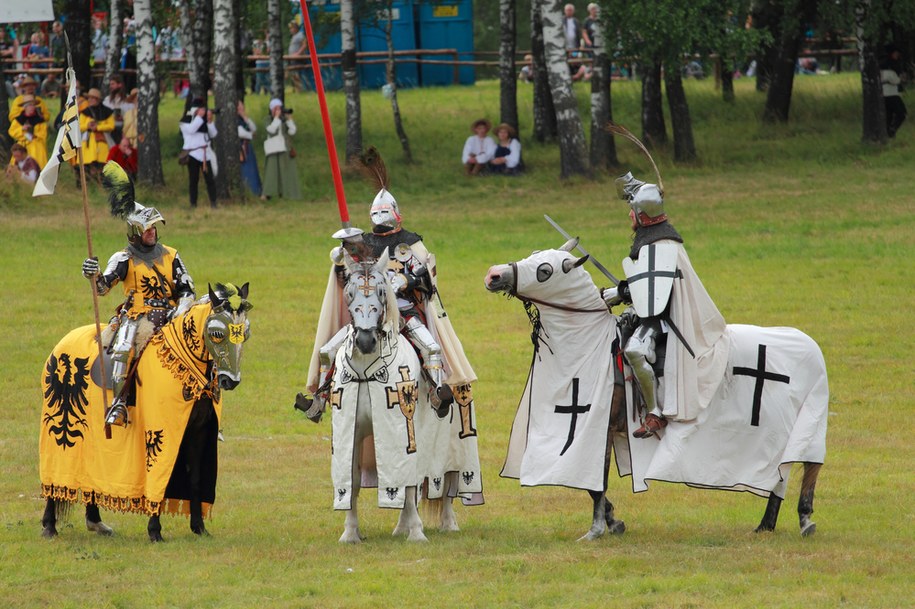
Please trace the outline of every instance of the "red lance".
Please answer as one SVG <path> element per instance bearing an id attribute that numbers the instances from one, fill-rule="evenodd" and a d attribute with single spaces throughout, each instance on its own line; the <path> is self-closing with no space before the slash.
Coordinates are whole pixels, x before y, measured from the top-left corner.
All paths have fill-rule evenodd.
<path id="1" fill-rule="evenodd" d="M 330 163 L 341 222 L 344 229 L 351 227 L 337 153 L 329 115 L 321 73 L 319 64 L 306 0 L 300 0 L 300 4 L 314 79 L 316 92 L 318 97 L 322 120 L 325 139 Z"/>

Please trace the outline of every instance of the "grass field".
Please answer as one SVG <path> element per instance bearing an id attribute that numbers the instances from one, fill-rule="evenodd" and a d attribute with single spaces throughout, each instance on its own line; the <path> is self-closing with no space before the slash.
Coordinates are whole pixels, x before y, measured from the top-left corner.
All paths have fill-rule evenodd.
<path id="1" fill-rule="evenodd" d="M 56 541 L 41 540 L 37 445 L 40 405 L 39 372 L 49 350 L 69 329 L 92 322 L 91 294 L 78 269 L 86 253 L 81 203 L 68 172 L 53 198 L 31 199 L 26 189 L 0 185 L 0 270 L 5 302 L 0 320 L 0 590 L 6 607 L 413 607 L 850 607 L 911 608 L 915 594 L 912 561 L 915 536 L 912 384 L 915 374 L 911 313 L 915 270 L 912 124 L 884 149 L 860 145 L 860 86 L 854 75 L 797 79 L 789 126 L 761 126 L 757 120 L 763 101 L 748 80 L 737 81 L 737 103 L 724 106 L 710 82 L 687 82 L 700 162 L 674 167 L 666 150 L 658 153 L 671 220 L 684 236 L 695 268 L 728 322 L 797 326 L 820 343 L 828 365 L 831 390 L 827 460 L 816 491 L 816 537 L 800 538 L 795 510 L 800 475 L 796 468 L 775 534 L 753 534 L 766 502 L 746 493 L 703 491 L 656 483 L 648 493 L 632 495 L 629 480 L 611 477 L 609 494 L 628 532 L 593 543 L 575 543 L 590 523 L 590 501 L 584 491 L 525 487 L 498 477 L 530 357 L 529 326 L 520 304 L 485 293 L 482 280 L 488 267 L 563 242 L 541 217 L 549 212 L 617 275 L 629 242 L 627 208 L 613 196 L 612 174 L 559 182 L 557 148 L 530 142 L 530 90 L 519 92 L 529 174 L 517 179 L 465 179 L 457 158 L 473 118 L 498 118 L 498 84 L 401 92 L 399 96 L 417 164 L 402 164 L 387 102 L 376 91 L 363 93 L 365 140 L 384 153 L 406 222 L 437 255 L 442 296 L 477 374 L 475 389 L 486 505 L 457 510 L 462 532 L 448 535 L 428 530 L 429 544 L 411 545 L 390 537 L 397 513 L 375 509 L 371 492 L 363 495 L 360 508 L 367 543 L 354 547 L 338 545 L 344 515 L 331 510 L 329 420 L 315 426 L 291 408 L 295 393 L 302 388 L 338 218 L 314 95 L 293 95 L 304 201 L 238 202 L 191 212 L 176 155 L 178 100 L 164 100 L 161 115 L 167 188 L 138 190 L 139 201 L 157 206 L 168 221 L 161 237 L 182 253 L 201 292 L 214 281 L 250 282 L 252 337 L 246 348 L 243 383 L 225 399 L 218 494 L 208 538 L 192 536 L 184 519 L 163 519 L 166 544 L 149 544 L 142 516 L 104 513 L 118 535 L 102 539 L 84 531 L 80 509 Z M 103 259 L 124 244 L 124 224 L 107 216 L 103 192 L 93 187 L 90 191 L 94 249 Z M 614 117 L 638 133 L 638 83 L 614 83 Z M 366 226 L 372 188 L 347 174 L 346 188 L 354 223 Z M 631 147 L 618 142 L 622 170 L 650 179 L 648 164 Z M 335 124 L 343 125 L 343 98 L 333 94 L 329 101 Z M 252 116 L 264 116 L 267 99 L 249 99 Z M 116 303 L 112 296 L 102 300 L 105 317 Z M 584 118 L 589 91 L 578 88 Z"/>

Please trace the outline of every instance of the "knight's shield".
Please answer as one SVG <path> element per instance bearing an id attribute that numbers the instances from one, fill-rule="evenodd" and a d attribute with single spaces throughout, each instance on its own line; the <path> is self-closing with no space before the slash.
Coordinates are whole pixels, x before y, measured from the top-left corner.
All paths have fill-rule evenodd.
<path id="1" fill-rule="evenodd" d="M 653 243 L 641 247 L 637 260 L 626 257 L 622 263 L 627 279 L 633 305 L 638 316 L 642 318 L 655 316 L 663 313 L 669 301 L 674 279 L 678 276 L 677 265 L 678 248 L 676 243 Z"/>

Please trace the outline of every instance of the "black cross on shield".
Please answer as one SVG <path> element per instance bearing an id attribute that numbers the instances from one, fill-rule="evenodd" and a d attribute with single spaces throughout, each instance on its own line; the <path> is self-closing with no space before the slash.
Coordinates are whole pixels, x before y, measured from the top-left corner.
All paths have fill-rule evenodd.
<path id="1" fill-rule="evenodd" d="M 765 381 L 767 380 L 785 383 L 789 383 L 790 377 L 786 375 L 777 374 L 766 370 L 766 354 L 767 346 L 761 343 L 758 347 L 758 359 L 756 368 L 738 367 L 733 367 L 733 374 L 750 376 L 756 379 L 751 419 L 751 426 L 759 426 L 759 420 L 762 394 Z"/>
<path id="2" fill-rule="evenodd" d="M 571 418 L 569 432 L 567 440 L 560 454 L 561 457 L 570 446 L 574 439 L 578 415 L 589 412 L 591 404 L 582 405 L 578 404 L 579 378 L 572 378 L 572 403 L 569 405 L 555 405 L 555 413 L 560 414 L 572 414 Z"/>
<path id="3" fill-rule="evenodd" d="M 656 268 L 656 244 L 649 244 L 648 249 L 648 267 L 645 272 L 632 275 L 626 279 L 630 285 L 642 280 L 647 280 L 648 290 L 648 305 L 649 309 L 648 314 L 650 316 L 659 315 L 661 311 L 654 311 L 655 291 L 655 278 L 665 277 L 676 278 L 680 276 L 679 270 L 671 271 L 663 270 Z"/>

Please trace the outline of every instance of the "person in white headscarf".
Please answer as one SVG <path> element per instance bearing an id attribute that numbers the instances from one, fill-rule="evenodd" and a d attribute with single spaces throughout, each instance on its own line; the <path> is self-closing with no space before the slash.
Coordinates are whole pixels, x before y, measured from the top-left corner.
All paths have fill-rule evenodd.
<path id="1" fill-rule="evenodd" d="M 274 98 L 269 103 L 270 117 L 266 126 L 267 138 L 264 143 L 265 165 L 262 198 L 281 197 L 288 199 L 300 199 L 302 195 L 299 183 L 295 162 L 296 153 L 291 138 L 296 132 L 296 126 L 292 118 L 292 110 L 284 108 L 283 103 L 278 99 Z"/>

